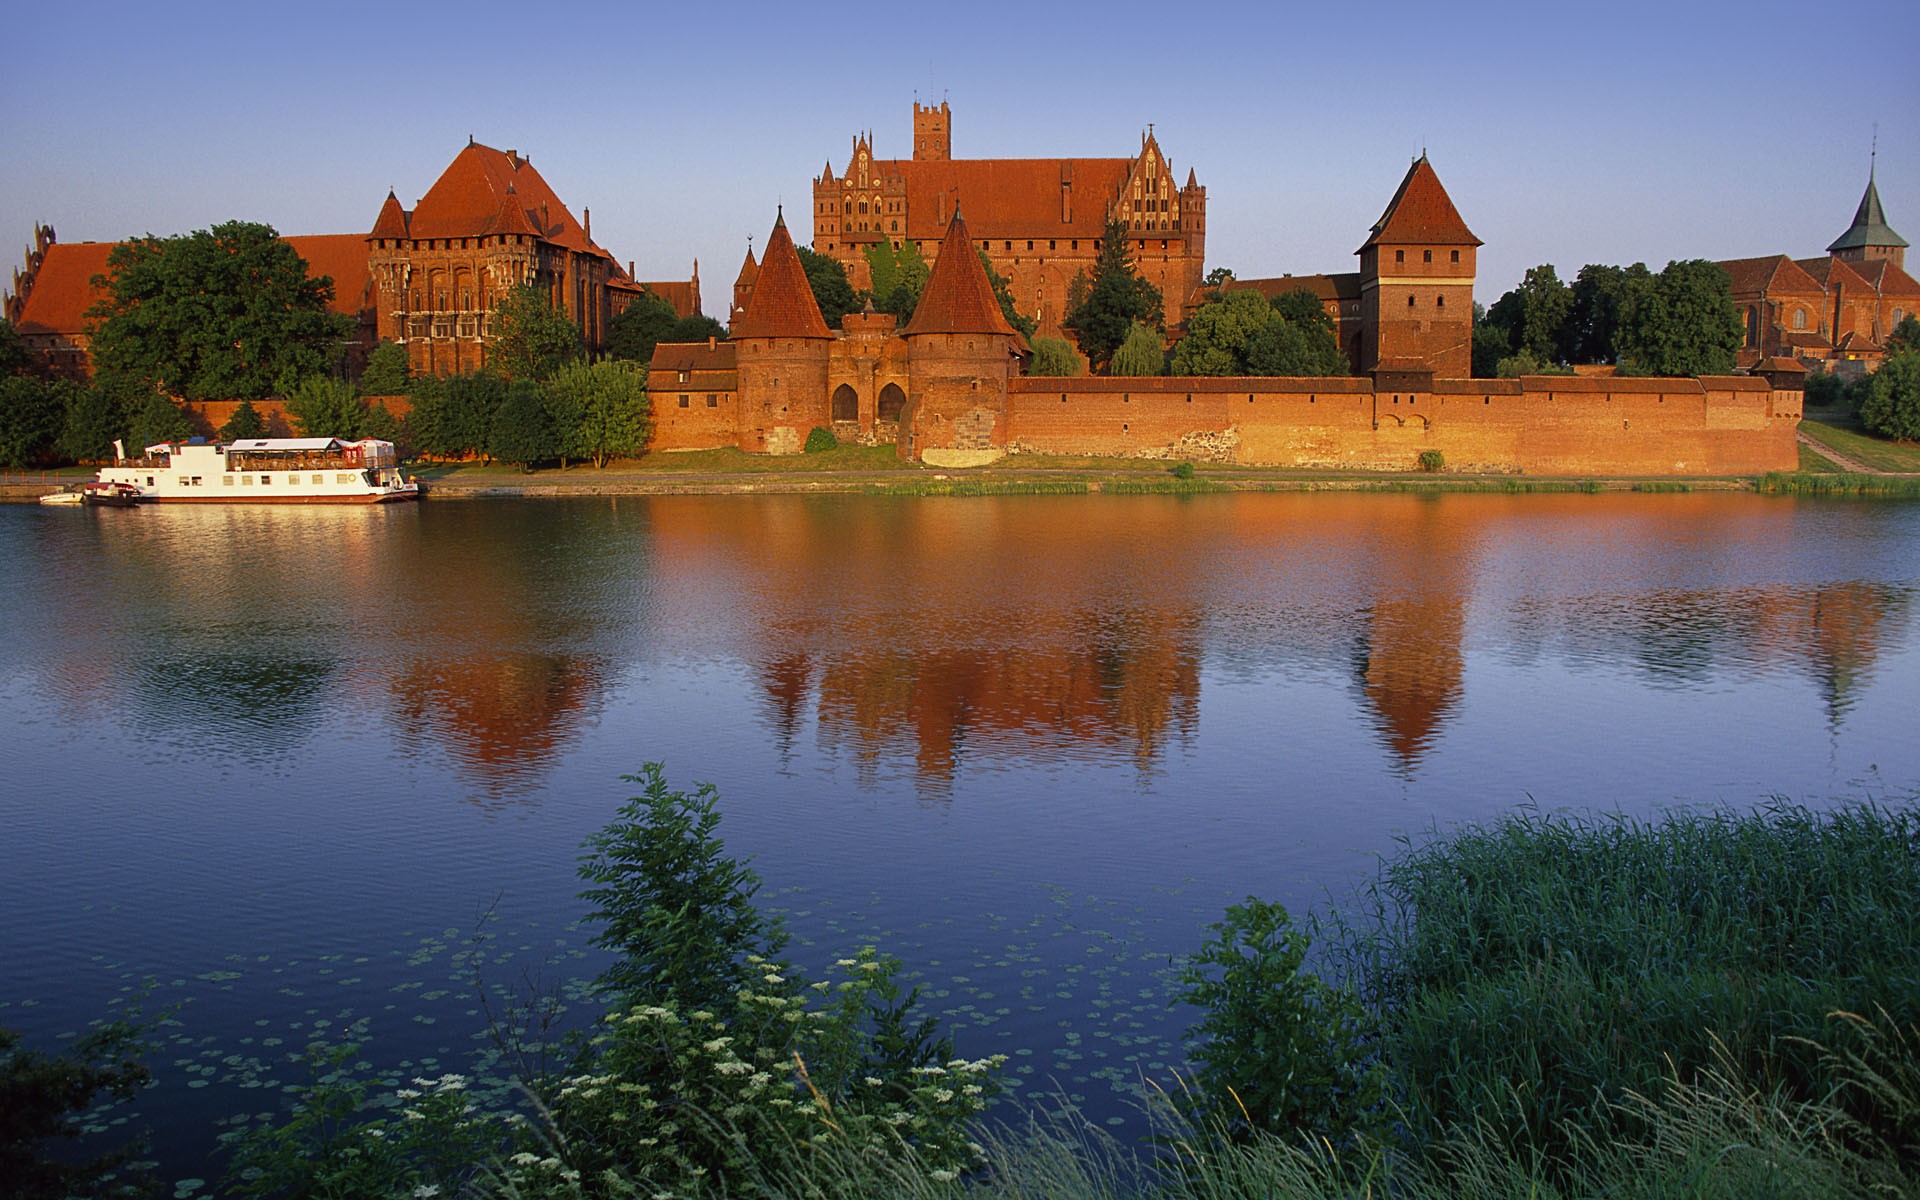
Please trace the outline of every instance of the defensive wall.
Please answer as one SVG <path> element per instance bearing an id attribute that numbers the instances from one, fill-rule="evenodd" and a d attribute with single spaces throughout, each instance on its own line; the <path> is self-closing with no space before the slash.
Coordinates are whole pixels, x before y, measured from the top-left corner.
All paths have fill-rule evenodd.
<path id="1" fill-rule="evenodd" d="M 1755 376 L 1664 378 L 1537 376 L 1508 379 L 1425 380 L 1416 375 L 1397 391 L 1365 378 L 1021 377 L 1008 381 L 1004 443 L 1010 452 L 1161 457 L 1293 467 L 1393 471 L 1414 470 L 1423 451 L 1440 451 L 1449 470 L 1535 474 L 1738 475 L 1795 470 L 1802 395 Z"/>

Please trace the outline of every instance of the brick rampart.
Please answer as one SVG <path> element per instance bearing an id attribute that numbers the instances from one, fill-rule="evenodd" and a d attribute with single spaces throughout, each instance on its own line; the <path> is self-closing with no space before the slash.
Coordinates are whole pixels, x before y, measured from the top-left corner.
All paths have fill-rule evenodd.
<path id="1" fill-rule="evenodd" d="M 1774 391 L 1765 380 L 1749 376 L 1664 379 L 1535 376 L 1514 380 L 1438 381 L 1430 391 L 1379 391 L 1365 378 L 1021 378 L 1011 381 L 1007 405 L 1008 445 L 1017 451 L 1187 458 L 1265 465 L 1398 471 L 1413 470 L 1422 451 L 1438 450 L 1450 469 L 1516 473 L 1669 475 L 1748 474 L 1797 468 L 1795 433 L 1801 410 L 1800 392 Z"/>

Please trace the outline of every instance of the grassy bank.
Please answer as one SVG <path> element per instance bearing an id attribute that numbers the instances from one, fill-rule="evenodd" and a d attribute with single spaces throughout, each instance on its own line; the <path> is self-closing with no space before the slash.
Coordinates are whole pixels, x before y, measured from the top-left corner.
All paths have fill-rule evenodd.
<path id="1" fill-rule="evenodd" d="M 1819 419 L 1810 416 L 1802 421 L 1800 428 L 1810 438 L 1871 470 L 1902 474 L 1920 474 L 1920 444 L 1888 440 L 1867 434 L 1850 418 L 1831 417 Z"/>
<path id="2" fill-rule="evenodd" d="M 1899 498 L 1920 497 L 1920 477 L 1885 476 L 1836 471 L 1825 473 L 1770 473 L 1759 478 L 1754 485 L 1759 493 L 1772 495 L 1859 496 Z"/>

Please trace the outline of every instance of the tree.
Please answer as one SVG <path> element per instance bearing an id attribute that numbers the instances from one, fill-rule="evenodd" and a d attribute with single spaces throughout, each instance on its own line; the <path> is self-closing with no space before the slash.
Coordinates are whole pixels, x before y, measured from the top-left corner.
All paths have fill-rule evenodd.
<path id="1" fill-rule="evenodd" d="M 1259 292 L 1249 288 L 1229 291 L 1195 309 L 1188 318 L 1186 334 L 1174 348 L 1170 369 L 1175 375 L 1227 376 L 1247 374 L 1247 347 L 1258 332 L 1279 322 L 1280 318 L 1273 305 Z"/>
<path id="2" fill-rule="evenodd" d="M 1572 294 L 1560 280 L 1552 264 L 1543 264 L 1527 270 L 1520 286 L 1502 296 L 1487 313 L 1487 322 L 1503 329 L 1514 349 L 1527 352 L 1536 360 L 1545 363 L 1558 361 L 1564 327 L 1572 305 Z"/>
<path id="3" fill-rule="evenodd" d="M 1651 277 L 1643 262 L 1624 268 L 1590 263 L 1580 270 L 1571 289 L 1571 303 L 1561 342 L 1561 358 L 1569 363 L 1604 363 L 1614 361 L 1621 302 L 1626 290 Z"/>
<path id="4" fill-rule="evenodd" d="M 1885 341 L 1885 348 L 1889 355 L 1895 354 L 1905 351 L 1920 351 L 1920 318 L 1908 312 L 1889 334 Z"/>
<path id="5" fill-rule="evenodd" d="M 102 1092 L 113 1101 L 126 1101 L 149 1083 L 151 1073 L 141 1060 L 148 1049 L 142 1028 L 119 1021 L 99 1027 L 76 1040 L 68 1055 L 54 1057 L 22 1048 L 19 1033 L 0 1028 L 0 1178 L 7 1182 L 7 1194 L 17 1200 L 59 1200 L 72 1196 L 139 1196 L 152 1194 L 152 1181 L 143 1171 L 128 1175 L 125 1170 L 145 1147 L 140 1140 L 82 1162 L 67 1153 L 49 1153 L 51 1142 L 76 1142 L 95 1118 L 89 1115 Z"/>
<path id="6" fill-rule="evenodd" d="M 1616 341 L 1622 368 L 1630 373 L 1669 376 L 1688 376 L 1731 373 L 1737 349 L 1744 343 L 1744 328 L 1731 296 L 1731 281 L 1724 269 L 1707 260 L 1672 261 L 1656 277 L 1628 278 L 1622 292 Z"/>
<path id="7" fill-rule="evenodd" d="M 299 435 L 307 437 L 333 437 L 348 440 L 358 437 L 365 410 L 352 385 L 326 376 L 311 376 L 301 381 L 286 398 L 286 408 Z"/>
<path id="8" fill-rule="evenodd" d="M 243 400 L 216 433 L 217 437 L 224 441 L 259 438 L 266 436 L 267 425 L 250 400 Z"/>
<path id="9" fill-rule="evenodd" d="M 1870 432 L 1886 437 L 1910 441 L 1920 440 L 1920 350 L 1903 350 L 1885 360 L 1879 369 L 1864 381 L 1859 402 L 1859 414 L 1862 425 Z"/>
<path id="10" fill-rule="evenodd" d="M 831 257 L 817 253 L 806 247 L 796 247 L 815 299 L 828 326 L 837 329 L 841 327 L 843 316 L 857 307 L 855 295 L 843 265 Z"/>
<path id="11" fill-rule="evenodd" d="M 549 383 L 547 391 L 573 413 L 569 437 L 565 438 L 562 454 L 591 459 L 597 469 L 604 466 L 609 458 L 634 456 L 641 452 L 652 430 L 651 402 L 646 389 L 646 370 L 634 364 L 616 360 L 587 365 L 578 363 L 562 370 Z"/>
<path id="12" fill-rule="evenodd" d="M 111 456 L 113 441 L 131 437 L 135 416 L 154 393 L 151 383 L 108 372 L 96 374 L 90 384 L 71 396 L 57 446 L 60 458 L 75 462 L 103 460 Z"/>
<path id="13" fill-rule="evenodd" d="M 1152 376 L 1167 373 L 1167 357 L 1158 331 L 1136 322 L 1130 329 L 1127 337 L 1109 360 L 1109 374 L 1116 376 Z"/>
<path id="14" fill-rule="evenodd" d="M 608 347 L 610 356 L 615 359 L 649 363 L 657 343 L 676 340 L 671 335 L 672 328 L 679 319 L 677 311 L 670 302 L 650 291 L 641 295 L 610 320 L 608 327 Z"/>
<path id="15" fill-rule="evenodd" d="M 70 394 L 78 389 L 73 385 L 40 380 L 22 375 L 0 376 L 0 466 L 20 468 L 43 463 L 55 457 L 56 447 L 64 422 Z"/>
<path id="16" fill-rule="evenodd" d="M 22 374 L 28 371 L 31 360 L 24 341 L 9 321 L 0 318 L 0 377 Z"/>
<path id="17" fill-rule="evenodd" d="M 874 282 L 870 294 L 877 311 L 889 313 L 903 326 L 911 318 L 931 272 L 915 241 L 903 241 L 897 248 L 889 240 L 870 245 L 865 253 Z"/>
<path id="18" fill-rule="evenodd" d="M 506 398 L 506 384 L 497 376 L 482 372 L 442 379 L 429 376 L 413 380 L 409 392 L 411 407 L 408 422 L 416 451 L 443 459 L 458 459 L 488 453 L 490 427 L 494 414 Z"/>
<path id="19" fill-rule="evenodd" d="M 1189 317 L 1187 334 L 1175 348 L 1170 369 L 1176 375 L 1273 375 L 1310 376 L 1346 374 L 1350 366 L 1335 339 L 1332 324 L 1318 298 L 1308 289 L 1296 289 L 1269 301 L 1252 288 L 1228 290 L 1200 306 Z"/>
<path id="20" fill-rule="evenodd" d="M 129 449 L 136 451 L 145 447 L 166 442 L 182 441 L 194 436 L 194 426 L 186 412 L 167 396 L 156 393 L 149 397 L 134 417 L 131 432 L 133 444 Z"/>
<path id="21" fill-rule="evenodd" d="M 1158 330 L 1164 327 L 1162 299 L 1157 289 L 1137 274 L 1130 253 L 1127 230 L 1115 220 L 1107 224 L 1084 300 L 1070 307 L 1065 326 L 1074 332 L 1080 348 L 1097 370 L 1105 369 L 1117 349 L 1127 339 L 1135 322 Z"/>
<path id="22" fill-rule="evenodd" d="M 1011 293 L 1010 282 L 998 273 L 985 251 L 978 251 L 981 263 L 1004 318 L 1025 337 L 1031 337 L 1038 328 L 1037 319 L 1026 317 L 1018 311 Z"/>
<path id="23" fill-rule="evenodd" d="M 393 443 L 396 447 L 396 452 L 403 457 L 412 457 L 406 422 L 392 413 L 383 402 L 377 402 L 364 410 L 360 424 L 359 435 L 363 438 L 375 438 Z"/>
<path id="24" fill-rule="evenodd" d="M 390 341 L 381 341 L 369 355 L 358 384 L 359 392 L 365 396 L 405 395 L 411 373 L 406 347 Z"/>
<path id="25" fill-rule="evenodd" d="M 543 381 L 567 363 L 578 360 L 583 352 L 581 332 L 575 323 L 553 307 L 543 289 L 529 284 L 510 290 L 499 298 L 492 313 L 488 365 L 508 380 Z"/>
<path id="26" fill-rule="evenodd" d="M 727 328 L 714 318 L 699 314 L 694 314 L 678 319 L 672 327 L 666 341 L 683 343 L 707 341 L 711 338 L 720 341 L 727 341 L 728 335 Z"/>
<path id="27" fill-rule="evenodd" d="M 273 394 L 280 378 L 328 372 L 351 333 L 351 321 L 327 310 L 334 293 L 330 277 L 309 278 L 305 261 L 268 225 L 235 221 L 174 238 L 146 237 L 117 245 L 108 256 L 106 274 L 95 281 L 106 293 L 88 312 L 91 356 L 96 370 L 129 375 L 185 399 L 261 399 Z"/>
<path id="28" fill-rule="evenodd" d="M 495 412 L 489 430 L 487 448 L 492 457 L 521 466 L 523 471 L 531 473 L 534 463 L 558 456 L 561 450 L 560 431 L 555 429 L 551 413 L 540 388 L 528 381 L 520 380 L 507 385 L 505 398 Z"/>
<path id="29" fill-rule="evenodd" d="M 1064 339 L 1044 336 L 1039 336 L 1032 339 L 1033 354 L 1026 373 L 1031 376 L 1071 377 L 1081 375 L 1085 369 L 1081 359 L 1070 343 Z"/>
<path id="30" fill-rule="evenodd" d="M 1472 359 L 1472 375 L 1476 378 L 1490 378 L 1496 376 L 1499 362 L 1512 354 L 1513 348 L 1505 330 L 1480 319 L 1473 325 Z"/>
<path id="31" fill-rule="evenodd" d="M 1300 376 L 1346 375 L 1352 367 L 1339 346 L 1333 323 L 1318 296 L 1307 288 L 1297 288 L 1274 297 L 1272 305 L 1282 324 L 1281 329 L 1271 330 L 1248 348 L 1249 373 Z"/>

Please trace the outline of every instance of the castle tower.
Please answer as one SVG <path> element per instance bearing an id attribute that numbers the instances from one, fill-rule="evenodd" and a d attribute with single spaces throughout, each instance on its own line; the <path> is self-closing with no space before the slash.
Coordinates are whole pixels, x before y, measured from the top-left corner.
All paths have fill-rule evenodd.
<path id="1" fill-rule="evenodd" d="M 754 289 L 760 269 L 750 245 L 733 286 L 733 298 L 729 316 L 729 324 L 735 322 L 746 309 Z"/>
<path id="2" fill-rule="evenodd" d="M 956 208 L 917 308 L 903 333 L 908 343 L 910 394 L 900 420 L 898 447 L 902 456 L 940 465 L 963 466 L 991 461 L 1004 453 L 1007 439 L 1006 403 L 1010 378 L 1016 373 L 1017 356 L 1027 351 L 1024 340 L 1008 323 L 993 292 L 962 215 Z"/>
<path id="3" fill-rule="evenodd" d="M 913 122 L 914 136 L 913 159 L 917 161 L 947 161 L 951 159 L 951 129 L 949 105 L 944 99 L 938 108 L 923 107 L 916 101 L 913 108 Z"/>
<path id="4" fill-rule="evenodd" d="M 1866 262 L 1876 259 L 1888 260 L 1897 268 L 1904 270 L 1904 249 L 1910 244 L 1887 225 L 1871 166 L 1869 181 L 1851 226 L 1826 249 L 1833 256 L 1847 262 Z"/>
<path id="5" fill-rule="evenodd" d="M 1472 312 L 1477 247 L 1483 243 L 1469 231 L 1423 153 L 1412 165 L 1386 209 L 1357 253 L 1361 260 L 1361 371 L 1368 374 L 1383 369 L 1432 373 L 1437 378 L 1468 378 L 1471 374 Z"/>
<path id="6" fill-rule="evenodd" d="M 798 454 L 812 428 L 830 426 L 828 367 L 833 335 L 822 316 L 782 215 L 777 218 L 745 310 L 735 318 L 730 338 L 735 348 L 741 409 L 739 443 L 742 450 Z"/>

